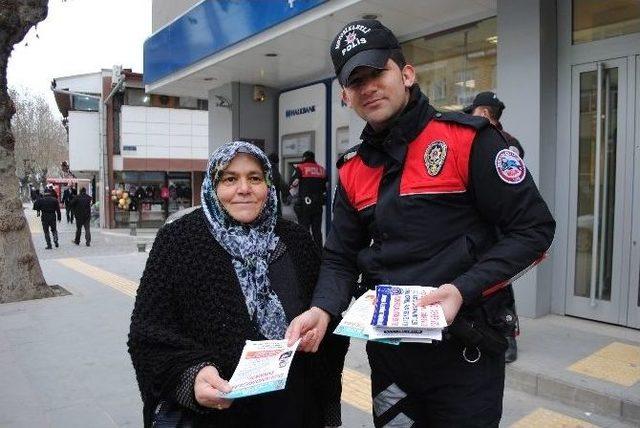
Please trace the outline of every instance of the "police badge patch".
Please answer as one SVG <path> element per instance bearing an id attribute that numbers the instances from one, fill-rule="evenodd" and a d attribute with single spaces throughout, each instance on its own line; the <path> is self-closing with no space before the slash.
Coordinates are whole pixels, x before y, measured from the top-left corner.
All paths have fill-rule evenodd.
<path id="1" fill-rule="evenodd" d="M 424 160 L 427 171 L 428 174 L 433 177 L 439 174 L 444 164 L 445 159 L 447 154 L 447 144 L 443 141 L 438 140 L 430 143 L 425 151 Z"/>
<path id="2" fill-rule="evenodd" d="M 523 160 L 515 153 L 508 149 L 503 149 L 497 153 L 495 160 L 495 166 L 499 177 L 505 182 L 509 184 L 517 184 L 523 181 L 526 175 L 526 167 Z"/>

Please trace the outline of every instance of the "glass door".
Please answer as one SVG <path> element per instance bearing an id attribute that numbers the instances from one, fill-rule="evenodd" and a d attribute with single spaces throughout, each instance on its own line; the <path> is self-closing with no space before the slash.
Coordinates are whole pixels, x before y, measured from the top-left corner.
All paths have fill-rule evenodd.
<path id="1" fill-rule="evenodd" d="M 627 79 L 628 58 L 623 58 L 574 66 L 572 72 L 571 151 L 570 223 L 569 260 L 566 314 L 613 323 L 626 324 L 628 285 L 628 262 L 625 268 L 624 259 L 629 257 L 628 247 L 624 247 L 630 232 L 626 221 L 630 218 L 628 212 L 628 196 L 623 193 L 630 183 L 626 171 L 626 125 L 628 84 Z"/>
<path id="2" fill-rule="evenodd" d="M 630 257 L 631 261 L 630 266 L 628 309 L 627 326 L 635 328 L 640 328 L 640 106 L 638 106 L 638 100 L 640 100 L 640 56 L 635 56 L 635 96 L 634 100 L 635 112 L 635 126 L 632 140 L 633 154 L 631 157 L 634 165 L 636 166 L 633 172 L 634 182 L 633 188 L 632 221 L 632 229 Z"/>

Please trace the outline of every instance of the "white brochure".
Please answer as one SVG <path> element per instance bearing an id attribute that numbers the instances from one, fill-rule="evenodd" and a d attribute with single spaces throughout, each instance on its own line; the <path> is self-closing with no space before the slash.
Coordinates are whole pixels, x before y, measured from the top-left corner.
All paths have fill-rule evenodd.
<path id="1" fill-rule="evenodd" d="M 405 330 L 410 329 L 441 329 L 447 326 L 446 320 L 442 308 L 439 304 L 419 307 L 417 303 L 419 299 L 434 290 L 434 287 L 389 285 L 376 285 L 376 304 L 371 324 L 376 328 L 380 328 L 386 331 L 393 329 Z"/>
<path id="2" fill-rule="evenodd" d="M 372 330 L 371 321 L 373 315 L 375 298 L 375 290 L 368 290 L 354 302 L 344 315 L 342 320 L 333 332 L 336 334 L 366 340 L 370 340 L 369 336 Z M 397 344 L 401 341 L 398 339 L 389 339 L 381 338 L 379 341 L 391 344 Z"/>
<path id="3" fill-rule="evenodd" d="M 291 346 L 287 346 L 288 339 L 280 340 L 246 341 L 240 360 L 229 382 L 232 389 L 230 393 L 220 395 L 225 398 L 234 399 L 280 390 L 285 388 L 290 367 L 300 340 L 296 342 Z"/>

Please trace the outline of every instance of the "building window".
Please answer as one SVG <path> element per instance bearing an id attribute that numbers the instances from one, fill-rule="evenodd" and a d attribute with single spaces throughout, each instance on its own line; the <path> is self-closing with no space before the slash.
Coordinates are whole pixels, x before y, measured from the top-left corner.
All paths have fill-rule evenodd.
<path id="1" fill-rule="evenodd" d="M 200 110 L 208 110 L 208 100 L 199 99 L 192 97 L 179 97 L 179 108 L 187 109 Z"/>
<path id="2" fill-rule="evenodd" d="M 151 100 L 149 95 L 145 94 L 144 89 L 138 88 L 126 88 L 125 93 L 125 105 L 134 106 L 145 106 L 147 107 L 151 105 Z"/>
<path id="3" fill-rule="evenodd" d="M 640 32 L 640 0 L 572 0 L 572 40 L 574 44 L 584 43 Z"/>
<path id="4" fill-rule="evenodd" d="M 84 111 L 88 111 L 97 112 L 99 109 L 99 101 L 97 98 L 93 98 L 88 96 L 76 95 L 72 95 L 72 108 L 75 110 Z"/>
<path id="5" fill-rule="evenodd" d="M 494 17 L 482 21 L 405 42 L 401 44 L 407 61 L 415 66 L 418 82 L 434 107 L 443 110 L 460 110 L 466 105 L 471 104 L 474 96 L 483 91 L 496 91 L 497 49 L 497 21 Z"/>

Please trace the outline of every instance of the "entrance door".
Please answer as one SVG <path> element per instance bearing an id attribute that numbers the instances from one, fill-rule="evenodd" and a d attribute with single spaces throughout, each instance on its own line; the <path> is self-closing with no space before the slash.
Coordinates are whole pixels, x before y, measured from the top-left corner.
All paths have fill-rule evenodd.
<path id="1" fill-rule="evenodd" d="M 569 254 L 573 254 L 568 267 L 566 313 L 572 315 L 623 325 L 629 325 L 629 299 L 638 286 L 638 272 L 635 273 L 635 288 L 631 287 L 630 265 L 632 244 L 633 181 L 638 169 L 633 167 L 634 139 L 633 112 L 633 104 L 628 104 L 629 97 L 635 97 L 635 79 L 628 79 L 630 68 L 635 76 L 635 58 L 621 58 L 574 66 L 572 72 L 570 220 Z"/>
<path id="2" fill-rule="evenodd" d="M 635 95 L 634 101 L 635 111 L 635 118 L 634 137 L 632 142 L 633 154 L 631 157 L 633 165 L 636 165 L 633 175 L 634 179 L 632 229 L 630 259 L 630 268 L 628 310 L 627 325 L 634 328 L 640 328 L 640 106 L 638 106 L 638 100 L 640 100 L 640 56 L 635 56 Z"/>

